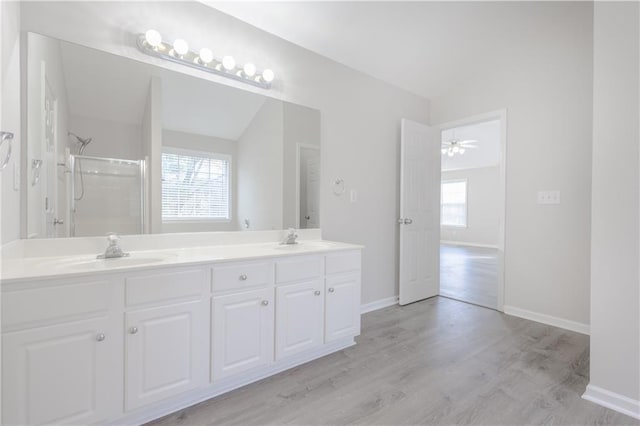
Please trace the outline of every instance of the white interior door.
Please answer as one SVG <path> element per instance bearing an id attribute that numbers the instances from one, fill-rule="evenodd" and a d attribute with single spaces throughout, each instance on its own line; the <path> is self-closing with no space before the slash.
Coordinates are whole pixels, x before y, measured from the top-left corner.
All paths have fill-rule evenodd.
<path id="1" fill-rule="evenodd" d="M 404 305 L 437 295 L 439 291 L 439 256 L 440 208 L 440 146 L 439 133 L 436 129 L 402 118 L 401 127 L 401 192 L 399 225 L 400 229 L 399 278 L 399 303 Z"/>

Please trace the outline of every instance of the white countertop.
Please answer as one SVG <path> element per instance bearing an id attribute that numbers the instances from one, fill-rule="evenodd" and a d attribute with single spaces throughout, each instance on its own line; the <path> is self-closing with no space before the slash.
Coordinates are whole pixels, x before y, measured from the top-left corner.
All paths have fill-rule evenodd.
<path id="1" fill-rule="evenodd" d="M 163 267 L 203 264 L 237 260 L 249 260 L 253 259 L 329 252 L 364 248 L 364 246 L 323 240 L 303 240 L 294 245 L 282 245 L 277 242 L 178 248 L 172 249 L 131 251 L 129 257 L 113 259 L 95 259 L 98 253 L 77 255 L 37 257 L 28 257 L 5 259 L 0 266 L 0 279 L 3 284 L 35 279 L 62 278 L 62 277 L 88 275 L 96 273 L 118 272 L 158 268 Z"/>

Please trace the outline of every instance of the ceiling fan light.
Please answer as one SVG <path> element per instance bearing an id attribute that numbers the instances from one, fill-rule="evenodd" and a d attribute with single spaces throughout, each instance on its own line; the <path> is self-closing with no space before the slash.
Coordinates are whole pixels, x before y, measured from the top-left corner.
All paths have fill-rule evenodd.
<path id="1" fill-rule="evenodd" d="M 465 153 L 465 149 L 464 148 L 460 148 L 459 150 L 459 154 L 461 154 L 461 155 Z"/>
<path id="2" fill-rule="evenodd" d="M 453 153 L 457 153 L 459 152 L 459 148 L 456 146 L 455 145 L 452 149 Z"/>
<path id="3" fill-rule="evenodd" d="M 446 148 L 442 148 L 441 150 L 442 154 L 446 154 L 447 153 L 447 149 Z"/>

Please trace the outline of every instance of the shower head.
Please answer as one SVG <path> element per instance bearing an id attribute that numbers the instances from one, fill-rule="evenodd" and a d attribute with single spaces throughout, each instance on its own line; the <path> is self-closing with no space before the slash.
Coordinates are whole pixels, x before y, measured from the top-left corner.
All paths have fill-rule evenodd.
<path id="1" fill-rule="evenodd" d="M 79 136 L 72 132 L 68 132 L 68 135 L 73 136 L 77 139 L 77 143 L 81 144 L 80 145 L 79 150 L 79 154 L 82 155 L 86 147 L 92 140 L 92 138 L 83 138 Z"/>

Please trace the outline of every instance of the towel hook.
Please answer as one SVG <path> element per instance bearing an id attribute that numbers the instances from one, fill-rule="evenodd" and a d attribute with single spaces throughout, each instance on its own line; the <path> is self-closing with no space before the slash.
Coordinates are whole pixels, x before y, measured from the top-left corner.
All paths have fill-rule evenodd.
<path id="1" fill-rule="evenodd" d="M 0 171 L 6 168 L 11 158 L 12 142 L 14 135 L 13 133 L 9 132 L 0 131 L 0 148 L 5 144 L 3 143 L 8 142 L 8 149 L 6 155 L 4 159 L 0 165 Z"/>

